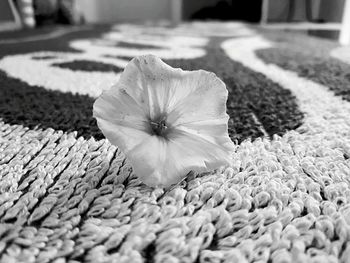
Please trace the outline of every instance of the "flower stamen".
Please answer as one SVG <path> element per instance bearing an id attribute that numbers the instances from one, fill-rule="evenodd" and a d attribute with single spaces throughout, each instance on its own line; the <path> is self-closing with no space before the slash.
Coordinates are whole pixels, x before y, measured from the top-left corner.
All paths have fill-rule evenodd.
<path id="1" fill-rule="evenodd" d="M 166 123 L 165 119 L 162 119 L 158 121 L 150 121 L 150 125 L 152 130 L 155 135 L 165 137 L 166 133 L 168 129 L 167 123 Z"/>

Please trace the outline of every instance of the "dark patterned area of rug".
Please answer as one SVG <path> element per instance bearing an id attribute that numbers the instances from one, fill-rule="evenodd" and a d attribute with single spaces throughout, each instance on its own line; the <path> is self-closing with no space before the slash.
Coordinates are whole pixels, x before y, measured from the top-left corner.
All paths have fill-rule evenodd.
<path id="1" fill-rule="evenodd" d="M 0 262 L 94 262 L 175 262 L 349 262 L 350 252 L 350 49 L 328 41 L 280 31 L 268 31 L 238 23 L 191 23 L 175 27 L 122 25 L 78 28 L 57 28 L 22 32 L 0 33 Z M 104 139 L 92 116 L 92 104 L 99 94 L 116 82 L 128 61 L 135 56 L 153 53 L 172 66 L 189 70 L 202 69 L 214 72 L 223 80 L 229 91 L 227 109 L 229 116 L 229 136 L 238 145 L 231 165 L 209 173 L 194 175 L 169 191 L 147 187 L 138 180 L 121 151 Z"/>

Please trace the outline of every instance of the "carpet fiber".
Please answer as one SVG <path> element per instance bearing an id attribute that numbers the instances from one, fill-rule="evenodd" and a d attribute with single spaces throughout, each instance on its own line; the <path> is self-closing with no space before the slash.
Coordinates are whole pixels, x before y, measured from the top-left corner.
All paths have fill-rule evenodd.
<path id="1" fill-rule="evenodd" d="M 349 262 L 350 252 L 350 71 L 349 48 L 339 47 L 336 43 L 299 34 L 267 30 L 238 23 L 212 23 L 183 24 L 177 27 L 147 25 L 141 26 L 124 24 L 111 26 L 56 28 L 20 32 L 0 33 L 0 262 L 94 262 L 162 262 L 166 263 L 185 262 Z M 136 56 L 150 53 L 155 54 L 172 66 L 189 70 L 202 69 L 214 72 L 224 81 L 229 91 L 227 109 L 229 116 L 229 135 L 237 146 L 230 167 L 224 167 L 212 172 L 192 175 L 175 187 L 168 190 L 150 188 L 141 183 L 121 151 L 107 141 L 97 127 L 92 115 L 92 105 L 98 95 L 117 81 L 121 72 L 130 59 Z"/>

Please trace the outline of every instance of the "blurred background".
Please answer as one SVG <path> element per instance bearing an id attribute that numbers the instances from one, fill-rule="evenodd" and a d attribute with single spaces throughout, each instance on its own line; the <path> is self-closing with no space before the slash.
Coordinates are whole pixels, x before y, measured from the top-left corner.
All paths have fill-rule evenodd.
<path id="1" fill-rule="evenodd" d="M 350 44 L 350 0 L 0 0 L 0 29 L 5 30 L 24 27 L 28 28 L 45 26 L 55 24 L 113 23 L 128 22 L 140 22 L 169 21 L 174 25 L 183 21 L 204 20 L 243 21 L 257 23 L 264 27 L 288 30 L 302 30 L 309 34 L 338 40 L 343 44 Z"/>

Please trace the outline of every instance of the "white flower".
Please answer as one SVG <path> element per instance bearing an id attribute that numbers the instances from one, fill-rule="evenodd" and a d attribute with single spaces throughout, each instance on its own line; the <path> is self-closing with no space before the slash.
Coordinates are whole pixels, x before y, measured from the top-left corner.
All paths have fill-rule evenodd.
<path id="1" fill-rule="evenodd" d="M 186 71 L 172 68 L 153 55 L 147 55 L 135 58 L 127 65 L 118 83 L 109 90 L 105 92 L 95 101 L 93 111 L 99 127 L 108 140 L 117 146 L 124 152 L 131 164 L 136 175 L 146 184 L 150 186 L 167 187 L 180 181 L 191 171 L 202 172 L 215 169 L 230 162 L 234 146 L 228 135 L 228 116 L 226 112 L 227 90 L 224 83 L 212 73 L 201 70 L 195 71 Z"/>

